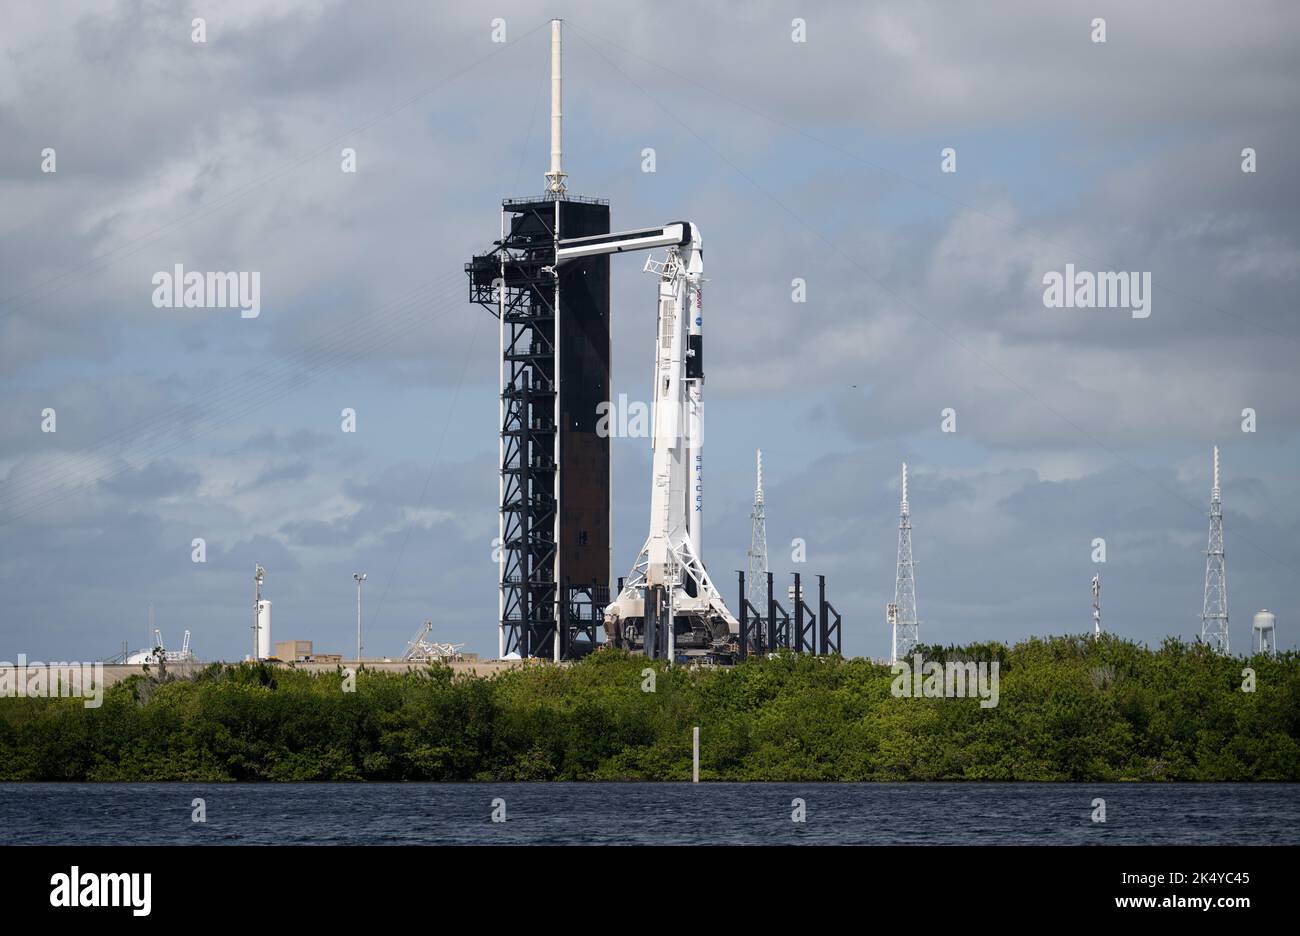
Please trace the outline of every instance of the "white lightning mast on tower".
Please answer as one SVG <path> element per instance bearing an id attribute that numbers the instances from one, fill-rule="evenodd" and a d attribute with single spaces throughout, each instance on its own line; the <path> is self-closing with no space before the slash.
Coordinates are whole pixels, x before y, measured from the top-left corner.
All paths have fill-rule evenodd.
<path id="1" fill-rule="evenodd" d="M 1219 448 L 1215 445 L 1213 457 L 1213 482 L 1211 494 L 1210 517 L 1202 623 L 1201 639 L 1218 652 L 1229 654 L 1228 606 L 1221 497 Z"/>
<path id="2" fill-rule="evenodd" d="M 545 191 L 550 194 L 563 195 L 566 191 L 565 179 L 566 175 L 562 170 L 562 21 L 554 18 L 551 22 L 551 139 L 550 170 L 544 175 L 547 181 Z"/>
<path id="3" fill-rule="evenodd" d="M 748 599 L 755 608 L 762 608 L 766 599 L 766 575 L 769 570 L 766 539 L 762 457 L 761 450 L 757 450 L 757 479 L 754 503 L 751 515 L 752 524 L 751 545 L 748 555 L 748 574 L 747 583 Z"/>
<path id="4" fill-rule="evenodd" d="M 910 655 L 919 643 L 919 622 L 916 616 L 916 600 L 911 538 L 910 511 L 908 499 L 908 480 L 907 463 L 902 463 L 902 474 L 895 601 L 888 608 L 888 616 L 892 631 L 891 664 Z"/>

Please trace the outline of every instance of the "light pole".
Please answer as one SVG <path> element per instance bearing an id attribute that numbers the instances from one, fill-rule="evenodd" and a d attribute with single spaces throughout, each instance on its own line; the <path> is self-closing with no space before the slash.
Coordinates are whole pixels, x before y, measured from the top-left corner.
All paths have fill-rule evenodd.
<path id="1" fill-rule="evenodd" d="M 260 644 L 259 639 L 259 616 L 261 600 L 261 591 L 264 580 L 265 570 L 260 564 L 255 564 L 255 597 L 253 609 L 254 613 L 253 636 L 254 643 L 253 650 L 253 660 L 260 660 L 259 648 Z"/>
<path id="2" fill-rule="evenodd" d="M 367 577 L 365 573 L 354 573 L 353 577 L 357 584 L 357 665 L 361 664 L 363 646 L 362 639 L 362 585 Z"/>

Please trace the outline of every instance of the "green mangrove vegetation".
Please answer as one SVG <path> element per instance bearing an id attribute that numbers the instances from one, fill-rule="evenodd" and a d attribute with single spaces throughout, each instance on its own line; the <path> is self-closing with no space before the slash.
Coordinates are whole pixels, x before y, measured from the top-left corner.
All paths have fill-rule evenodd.
<path id="1" fill-rule="evenodd" d="M 1026 780 L 1037 781 L 1300 780 L 1300 669 L 1295 652 L 1272 659 L 1229 658 L 1171 639 L 1156 649 L 1105 636 L 1031 639 L 1011 647 L 998 644 L 923 648 L 925 660 L 997 662 L 997 706 L 981 707 L 979 698 L 897 697 L 890 667 L 859 659 L 782 656 L 725 668 L 650 665 L 644 659 L 608 649 L 571 666 L 531 665 L 490 677 L 456 676 L 444 665 L 399 675 L 360 671 L 353 692 L 341 691 L 342 673 L 310 674 L 284 666 L 215 664 L 190 679 L 136 675 L 107 689 L 100 708 L 87 708 L 80 699 L 0 698 L 0 781 L 208 781 L 689 780 L 692 725 L 701 727 L 701 779 L 768 781 Z"/>

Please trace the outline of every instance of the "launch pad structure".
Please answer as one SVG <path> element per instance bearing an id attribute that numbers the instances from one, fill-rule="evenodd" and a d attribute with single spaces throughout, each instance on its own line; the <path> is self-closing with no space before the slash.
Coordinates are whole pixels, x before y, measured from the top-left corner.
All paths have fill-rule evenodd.
<path id="1" fill-rule="evenodd" d="M 487 308 L 498 318 L 500 335 L 499 554 L 498 656 L 541 657 L 557 661 L 579 657 L 595 648 L 603 607 L 609 601 L 610 533 L 610 441 L 597 430 L 597 404 L 610 396 L 610 267 L 608 254 L 593 254 L 559 266 L 556 252 L 561 241 L 609 234 L 610 226 L 608 200 L 569 195 L 562 166 L 562 118 L 561 23 L 551 23 L 551 154 L 543 195 L 502 201 L 500 237 L 492 250 L 466 263 L 471 301 Z"/>
<path id="2" fill-rule="evenodd" d="M 573 197 L 561 190 L 537 198 L 507 199 L 502 203 L 502 235 L 493 252 L 474 257 L 468 265 L 471 300 L 492 310 L 500 324 L 500 598 L 499 656 L 572 658 L 594 649 L 602 609 L 609 599 L 610 527 L 610 439 L 597 433 L 597 403 L 610 397 L 610 281 L 608 256 L 591 256 L 556 269 L 555 250 L 560 239 L 605 234 L 609 232 L 609 205 L 605 200 Z"/>
<path id="3" fill-rule="evenodd" d="M 823 578 L 817 612 L 795 598 L 794 620 L 777 627 L 769 574 L 767 609 L 744 608 L 740 620 L 729 610 L 703 562 L 703 242 L 697 225 L 686 221 L 611 233 L 608 200 L 569 195 L 562 165 L 561 23 L 552 21 L 552 156 L 543 195 L 503 200 L 499 241 L 466 264 L 471 300 L 496 315 L 500 329 L 499 560 L 498 656 L 570 660 L 596 650 L 602 628 L 608 643 L 672 661 L 732 662 L 748 654 L 785 648 L 810 653 L 839 651 L 839 615 L 825 602 Z M 617 253 L 665 249 L 664 260 L 648 258 L 643 269 L 658 278 L 653 404 L 653 470 L 647 539 L 611 601 L 611 483 L 609 434 L 597 430 L 600 408 L 611 396 L 610 256 Z"/>

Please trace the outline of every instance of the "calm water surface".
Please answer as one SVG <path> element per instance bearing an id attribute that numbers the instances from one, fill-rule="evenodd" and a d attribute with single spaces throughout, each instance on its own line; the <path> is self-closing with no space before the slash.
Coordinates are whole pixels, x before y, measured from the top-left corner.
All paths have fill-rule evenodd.
<path id="1" fill-rule="evenodd" d="M 626 844 L 1033 844 L 1300 844 L 1300 784 L 842 784 L 510 783 L 498 784 L 0 784 L 0 843 L 11 844 Z M 806 801 L 806 823 L 791 822 L 792 799 Z M 206 823 L 191 821 L 194 798 L 206 800 Z M 493 799 L 504 799 L 507 822 L 492 823 Z M 1105 799 L 1106 823 L 1092 822 L 1093 799 Z"/>

